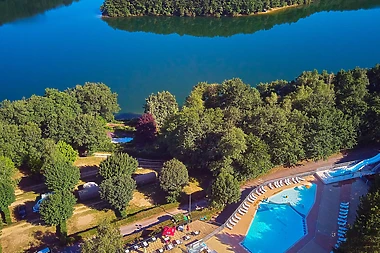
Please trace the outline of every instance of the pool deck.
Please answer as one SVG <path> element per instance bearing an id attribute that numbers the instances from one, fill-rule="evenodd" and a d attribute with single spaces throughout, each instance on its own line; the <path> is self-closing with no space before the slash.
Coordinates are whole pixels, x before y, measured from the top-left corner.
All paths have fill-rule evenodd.
<path id="1" fill-rule="evenodd" d="M 317 177 L 311 176 L 304 178 L 307 179 L 299 184 L 294 184 L 271 190 L 268 189 L 266 193 L 261 195 L 259 199 L 267 198 L 283 190 L 311 182 L 317 184 L 317 192 L 315 202 L 307 217 L 308 234 L 293 245 L 287 252 L 291 253 L 295 252 L 308 253 L 321 253 L 330 252 L 337 240 L 337 231 L 338 227 L 337 222 L 339 211 L 340 202 L 350 202 L 350 208 L 348 218 L 348 223 L 351 224 L 355 221 L 356 210 L 359 203 L 359 197 L 367 193 L 368 188 L 364 181 L 360 179 L 356 179 L 339 182 L 327 185 L 323 184 Z M 240 252 L 244 253 L 248 252 L 245 248 L 240 245 L 243 240 L 257 211 L 258 201 L 251 205 L 248 211 L 232 230 L 226 228 L 205 242 L 212 249 L 218 252 Z"/>

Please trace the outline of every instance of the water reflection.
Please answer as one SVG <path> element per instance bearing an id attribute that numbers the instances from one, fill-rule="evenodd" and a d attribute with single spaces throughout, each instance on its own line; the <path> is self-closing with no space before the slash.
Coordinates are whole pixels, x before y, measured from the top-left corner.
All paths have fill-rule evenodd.
<path id="1" fill-rule="evenodd" d="M 0 26 L 2 25 L 22 19 L 32 17 L 36 15 L 41 14 L 48 10 L 56 8 L 64 5 L 67 6 L 71 5 L 73 2 L 77 2 L 80 0 L 0 0 Z"/>
<path id="2" fill-rule="evenodd" d="M 289 8 L 269 14 L 234 18 L 227 17 L 221 18 L 211 18 L 199 17 L 195 18 L 185 17 L 140 17 L 118 18 L 104 18 L 103 20 L 115 29 L 124 30 L 130 32 L 151 32 L 157 34 L 171 34 L 188 35 L 200 37 L 213 37 L 217 36 L 226 37 L 238 34 L 252 34 L 261 30 L 268 30 L 277 25 L 287 23 L 292 23 L 296 22 L 300 19 L 307 17 L 315 13 L 323 11 L 342 11 L 347 10 L 370 9 L 380 5 L 380 0 L 366 0 L 362 1 L 352 0 L 320 0 L 308 5 L 291 8 Z"/>

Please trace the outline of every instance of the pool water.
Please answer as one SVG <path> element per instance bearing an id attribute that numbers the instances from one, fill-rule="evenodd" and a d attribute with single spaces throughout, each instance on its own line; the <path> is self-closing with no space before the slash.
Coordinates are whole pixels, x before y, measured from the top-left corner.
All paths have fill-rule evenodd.
<path id="1" fill-rule="evenodd" d="M 246 249 L 253 253 L 278 253 L 285 252 L 300 239 L 307 234 L 307 229 L 306 218 L 315 201 L 317 185 L 313 184 L 309 188 L 302 186 L 284 190 L 277 194 L 261 202 L 257 212 L 252 222 L 245 239 L 242 244 Z"/>

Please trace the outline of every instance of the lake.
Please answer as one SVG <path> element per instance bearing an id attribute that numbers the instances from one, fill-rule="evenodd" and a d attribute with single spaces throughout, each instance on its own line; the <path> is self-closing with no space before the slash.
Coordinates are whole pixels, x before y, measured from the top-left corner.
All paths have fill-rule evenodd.
<path id="1" fill-rule="evenodd" d="M 19 99 L 35 94 L 43 95 L 45 87 L 63 89 L 87 82 L 104 82 L 119 94 L 119 102 L 122 108 L 122 112 L 141 113 L 145 99 L 149 94 L 166 89 L 175 95 L 181 103 L 189 93 L 194 85 L 201 81 L 218 82 L 235 77 L 241 77 L 243 81 L 252 85 L 277 79 L 292 80 L 305 70 L 323 70 L 334 71 L 358 67 L 371 67 L 380 62 L 380 0 L 357 1 L 349 0 L 321 0 L 309 6 L 288 9 L 270 14 L 233 18 L 199 18 L 153 17 L 114 19 L 101 19 L 99 10 L 102 0 L 53 0 L 49 1 L 37 0 L 0 0 L 0 84 L 1 88 L 0 99 Z"/>

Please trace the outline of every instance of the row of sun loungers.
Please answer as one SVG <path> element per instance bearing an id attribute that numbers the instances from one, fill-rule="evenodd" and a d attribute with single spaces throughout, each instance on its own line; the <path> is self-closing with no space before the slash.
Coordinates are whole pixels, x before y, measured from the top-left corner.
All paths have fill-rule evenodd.
<path id="1" fill-rule="evenodd" d="M 284 184 L 287 185 L 296 184 L 300 183 L 300 182 L 305 180 L 305 179 L 298 177 L 295 177 L 291 178 L 287 178 L 283 180 L 276 181 L 272 183 L 269 183 L 268 186 L 271 189 L 279 188 L 284 186 Z"/>
<path id="2" fill-rule="evenodd" d="M 235 213 L 228 221 L 226 224 L 227 228 L 231 229 L 238 223 L 241 218 L 238 215 L 238 214 L 242 216 L 246 214 L 251 204 L 255 202 L 259 196 L 263 194 L 267 191 L 264 186 L 260 186 L 250 193 L 250 194 L 247 198 Z M 273 189 L 282 187 L 285 185 L 290 185 L 292 184 L 290 180 L 295 184 L 305 180 L 305 179 L 298 177 L 294 177 L 296 178 L 286 179 L 273 182 L 275 183 L 270 183 L 267 185 L 269 189 Z"/>
<path id="3" fill-rule="evenodd" d="M 347 218 L 349 210 L 349 202 L 341 202 L 340 207 L 339 215 L 337 220 L 339 221 L 337 222 L 339 226 L 338 231 L 338 237 L 337 242 L 335 245 L 336 248 L 338 248 L 340 244 L 341 243 L 346 241 L 346 233 L 348 229 L 345 227 L 347 224 Z"/>

